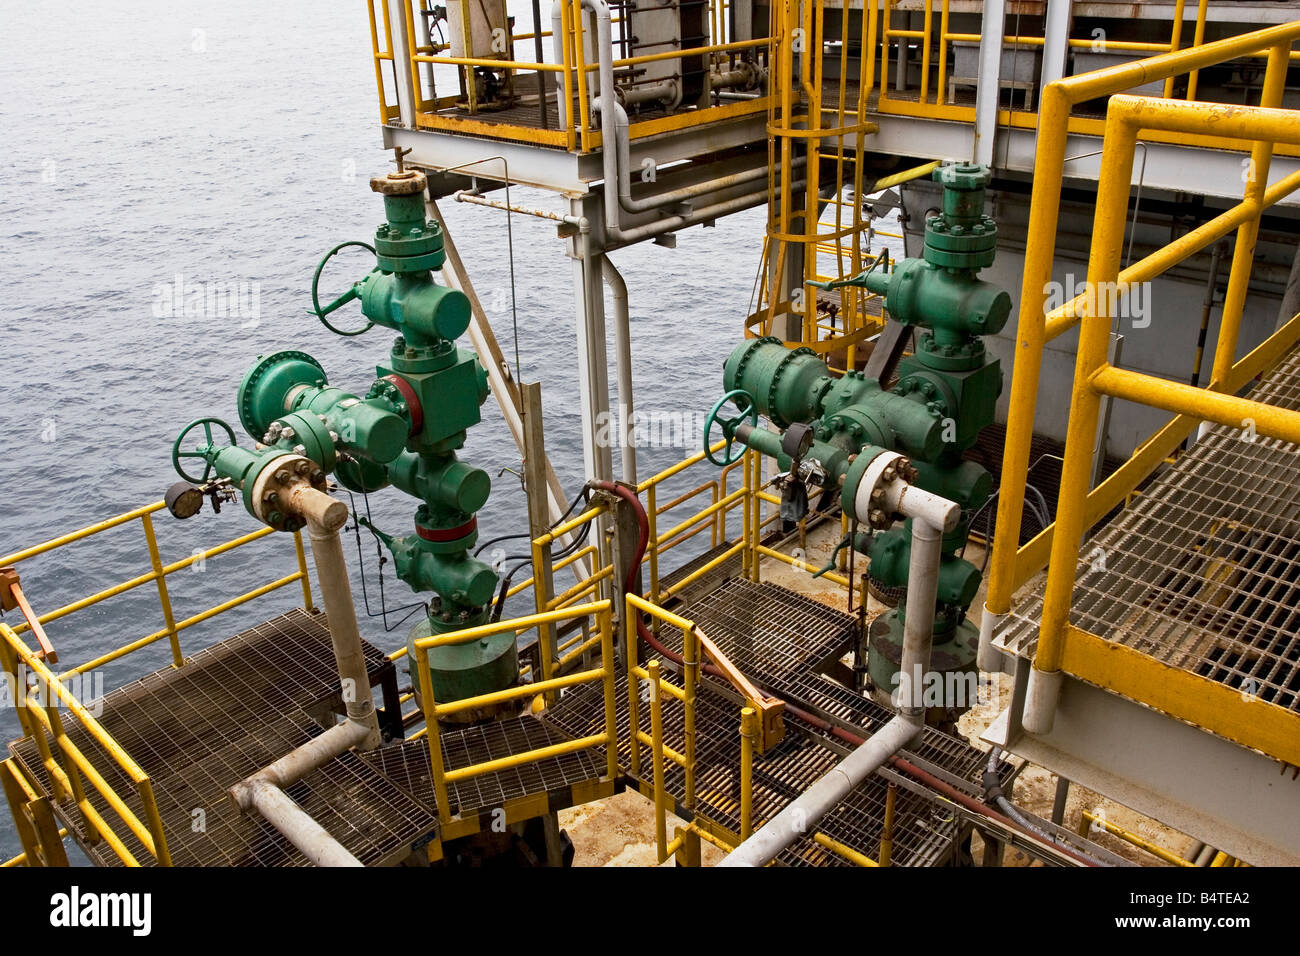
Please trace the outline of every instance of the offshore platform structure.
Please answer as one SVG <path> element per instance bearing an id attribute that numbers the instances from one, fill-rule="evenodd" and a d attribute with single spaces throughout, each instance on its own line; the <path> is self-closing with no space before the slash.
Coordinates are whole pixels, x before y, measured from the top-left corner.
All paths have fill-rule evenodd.
<path id="1" fill-rule="evenodd" d="M 1294 767 L 1300 766 L 1300 563 L 1294 514 L 1300 329 L 1300 123 L 1292 91 L 1300 4 L 1204 1 L 1192 6 L 1049 0 L 964 6 L 955 0 L 650 3 L 639 0 L 560 0 L 517 27 L 501 2 L 370 0 L 368 7 L 383 146 L 396 151 L 397 170 L 372 181 L 386 208 L 372 246 L 377 268 L 323 305 L 313 284 L 313 311 L 330 329 L 348 302 L 398 336 L 363 392 L 331 387 L 320 364 L 297 348 L 258 359 L 237 390 L 248 449 L 223 421 L 200 418 L 177 437 L 167 506 L 179 517 L 237 497 L 262 528 L 202 552 L 217 555 L 267 536 L 296 545 L 297 571 L 187 618 L 173 614 L 166 577 L 195 561 L 163 562 L 148 507 L 0 559 L 0 602 L 25 620 L 0 626 L 0 665 L 70 710 L 26 707 L 0 774 L 27 865 L 65 861 L 60 825 L 95 862 L 415 864 L 492 859 L 564 863 L 556 811 L 634 789 L 653 801 L 655 859 L 697 866 L 714 845 L 731 865 L 942 865 L 999 862 L 1010 845 L 1054 866 L 1300 862 Z M 767 211 L 753 297 L 717 349 L 724 385 L 701 450 L 653 476 L 640 473 L 632 432 L 635 308 L 613 256 L 636 267 L 633 249 L 759 206 Z M 500 350 L 443 214 L 449 204 L 505 225 L 524 215 L 551 223 L 572 273 L 586 501 L 561 486 L 546 458 L 540 390 Z M 348 513 L 329 483 L 363 494 L 391 486 L 417 500 L 411 529 L 373 529 L 427 610 L 402 647 L 381 650 L 360 633 L 338 536 Z M 524 459 L 533 577 L 515 587 L 472 555 L 489 476 L 458 457 L 490 393 Z M 154 571 L 39 615 L 23 595 L 16 570 L 73 540 L 140 520 Z M 56 621 L 152 580 L 167 626 L 58 674 Z M 186 628 L 296 582 L 303 606 L 187 656 L 180 639 Z M 971 700 L 926 696 L 932 676 L 947 690 L 978 673 L 1009 678 L 1009 702 L 976 746 L 952 726 Z M 1136 836 L 1096 807 L 1065 817 L 1072 782 L 1194 838 L 1185 854 Z M 123 659 L 150 673 L 110 691 L 97 718 L 67 686 L 83 671 Z M 1012 801 L 1016 764 L 1010 754 L 1054 773 L 1059 796 L 1049 818 Z M 308 532 L 325 616 L 315 613 L 301 531 Z M 506 597 L 531 590 L 536 613 L 505 617 Z M 519 203 L 519 184 L 550 193 L 549 208 Z M 209 814 L 205 833 L 191 829 L 193 807 Z M 1262 441 L 1237 440 L 1247 418 Z"/>

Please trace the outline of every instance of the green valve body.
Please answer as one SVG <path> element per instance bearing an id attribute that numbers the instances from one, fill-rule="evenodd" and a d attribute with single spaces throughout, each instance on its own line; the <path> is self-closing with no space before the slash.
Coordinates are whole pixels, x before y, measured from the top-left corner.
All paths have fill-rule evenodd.
<path id="1" fill-rule="evenodd" d="M 959 163 L 936 170 L 933 177 L 944 185 L 942 211 L 927 220 L 923 257 L 900 260 L 890 272 L 868 270 L 861 275 L 826 286 L 859 286 L 882 297 L 889 319 L 918 330 L 916 353 L 901 358 L 892 388 L 853 369 L 843 376 L 832 375 L 822 358 L 808 348 L 787 349 L 777 338 L 752 339 L 734 349 L 724 365 L 724 388 L 742 392 L 783 432 L 796 422 L 811 425 L 815 439 L 805 458 L 817 460 L 831 479 L 840 481 L 846 510 L 853 507 L 854 495 L 875 447 L 907 455 L 917 472 L 915 484 L 961 505 L 963 519 L 944 537 L 935 625 L 933 670 L 965 674 L 973 669 L 977 634 L 964 616 L 979 587 L 981 572 L 956 554 L 966 541 L 972 516 L 989 500 L 993 480 L 985 468 L 962 457 L 993 419 L 1003 380 L 999 362 L 988 355 L 980 336 L 999 333 L 1010 317 L 1011 299 L 1004 290 L 979 278 L 977 272 L 994 261 L 997 224 L 984 213 L 987 168 Z M 857 537 L 853 545 L 871 556 L 870 575 L 887 588 L 907 585 L 911 529 L 905 526 Z M 877 690 L 891 691 L 901 656 L 904 610 L 900 607 L 880 616 L 872 630 L 868 667 Z M 733 433 L 753 449 L 776 458 L 783 469 L 791 467 L 780 435 L 760 428 L 740 428 Z"/>
<path id="2" fill-rule="evenodd" d="M 241 485 L 249 511 L 264 521 L 270 506 L 249 500 L 257 475 L 286 455 L 300 455 L 319 466 L 321 488 L 328 472 L 352 492 L 369 493 L 391 486 L 418 500 L 412 534 L 393 535 L 371 528 L 391 553 L 396 575 L 416 592 L 430 594 L 429 613 L 411 630 L 411 640 L 487 623 L 500 576 L 471 552 L 478 539 L 476 514 L 486 503 L 492 487 L 488 473 L 457 458 L 488 394 L 487 374 L 472 351 L 455 345 L 470 323 L 470 301 L 458 290 L 438 284 L 433 274 L 446 259 L 441 227 L 425 215 L 423 174 L 401 171 L 372 181 L 372 188 L 384 196 L 386 220 L 374 233 L 377 267 L 317 314 L 321 318 L 357 298 L 368 321 L 399 333 L 384 361 L 375 366 L 375 379 L 362 395 L 331 386 L 320 363 L 303 351 L 289 350 L 260 358 L 240 382 L 237 400 L 242 425 L 264 448 L 253 452 L 233 446 L 212 451 L 216 471 Z M 436 700 L 449 701 L 512 687 L 519 676 L 515 637 L 512 632 L 464 645 L 447 645 L 428 650 Z"/>

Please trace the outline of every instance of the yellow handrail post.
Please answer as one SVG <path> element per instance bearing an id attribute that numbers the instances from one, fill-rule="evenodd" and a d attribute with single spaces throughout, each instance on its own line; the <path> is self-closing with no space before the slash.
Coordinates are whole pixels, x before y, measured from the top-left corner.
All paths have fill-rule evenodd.
<path id="1" fill-rule="evenodd" d="M 1060 671 L 1078 554 L 1084 528 L 1083 501 L 1090 489 L 1093 445 L 1100 408 L 1100 394 L 1092 387 L 1091 376 L 1106 363 L 1111 321 L 1111 297 L 1093 295 L 1088 305 L 1080 330 L 1055 529 L 1045 591 L 1039 639 L 1033 670 L 1051 675 Z M 1110 288 L 1119 271 L 1137 129 L 1111 112 L 1108 116 L 1104 152 L 1099 176 L 1094 226 L 1087 281 L 1089 289 Z"/>
<path id="2" fill-rule="evenodd" d="M 420 705 L 423 711 L 426 725 L 426 738 L 429 749 L 432 780 L 439 819 L 444 826 L 451 820 L 449 796 L 437 716 L 437 707 L 434 701 L 430 667 L 427 653 L 417 646 L 415 655 L 418 681 L 421 689 Z"/>
<path id="3" fill-rule="evenodd" d="M 142 523 L 163 613 L 166 630 L 171 648 L 174 667 L 182 667 L 183 661 L 174 616 L 165 579 L 165 575 L 154 531 L 151 515 L 147 513 L 141 516 Z"/>
<path id="4" fill-rule="evenodd" d="M 639 730 L 639 706 L 640 688 L 637 674 L 638 666 L 638 637 L 636 623 L 638 611 L 628 594 L 625 603 L 624 623 L 625 643 L 625 664 L 626 668 L 629 722 L 629 774 L 634 777 L 639 777 L 641 772 Z"/>
<path id="5" fill-rule="evenodd" d="M 1217 383 L 1225 382 L 1234 362 L 1239 330 L 1255 256 L 1255 250 L 1263 209 L 1263 197 L 1267 184 L 1274 143 L 1270 140 L 1260 140 L 1253 145 L 1247 166 L 1244 201 L 1252 207 L 1252 214 L 1238 229 L 1220 320 L 1220 331 L 1213 362 L 1211 380 Z M 1290 52 L 1290 42 L 1273 47 L 1268 57 L 1259 106 L 1272 109 L 1281 105 Z"/>
<path id="6" fill-rule="evenodd" d="M 606 773 L 611 781 L 619 776 L 616 698 L 616 663 L 612 619 L 612 609 L 608 606 L 597 615 L 601 645 L 606 733 Z"/>
<path id="7" fill-rule="evenodd" d="M 310 581 L 301 531 L 294 531 L 293 535 L 296 555 L 304 601 L 304 609 L 310 612 L 314 609 Z"/>
<path id="8" fill-rule="evenodd" d="M 1207 16 L 1208 0 L 1199 0 L 1192 48 L 1200 47 L 1203 43 Z M 1186 97 L 1187 101 L 1195 101 L 1198 86 L 1199 70 L 1193 70 L 1189 73 Z"/>
<path id="9" fill-rule="evenodd" d="M 683 809 L 693 814 L 696 807 L 695 761 L 696 757 L 696 699 L 700 660 L 700 644 L 698 632 L 693 626 L 683 626 L 683 677 L 684 739 L 683 754 L 685 758 Z M 689 829 L 683 839 L 683 849 L 686 865 L 699 866 L 701 859 L 701 849 L 698 833 L 693 829 Z"/>
<path id="10" fill-rule="evenodd" d="M 535 539 L 532 544 L 532 551 L 535 606 L 537 614 L 543 614 L 550 609 L 551 597 L 547 583 L 552 578 L 546 569 L 551 567 L 551 533 Z M 553 676 L 556 653 L 554 624 L 547 622 L 538 625 L 539 662 L 543 681 L 549 681 Z M 547 707 L 554 703 L 555 697 L 553 692 L 544 696 Z"/>
<path id="11" fill-rule="evenodd" d="M 896 810 L 897 793 L 898 787 L 896 783 L 892 781 L 888 783 L 885 809 L 878 861 L 880 867 L 887 867 L 891 865 L 893 839 L 893 832 Z"/>
<path id="12" fill-rule="evenodd" d="M 660 663 L 657 658 L 648 663 L 652 750 L 653 787 L 655 810 L 656 842 L 659 862 L 664 863 L 667 858 L 666 801 L 662 713 Z"/>
<path id="13" fill-rule="evenodd" d="M 1185 0 L 1176 0 L 1173 18 L 1172 33 L 1168 52 L 1176 52 L 1179 48 L 1181 41 L 1185 4 Z M 1163 97 L 1167 99 L 1173 96 L 1174 76 L 1168 76 L 1165 81 L 1163 89 Z"/>
<path id="14" fill-rule="evenodd" d="M 756 709 L 747 706 L 742 708 L 740 730 L 741 742 L 740 781 L 740 797 L 741 841 L 747 840 L 753 832 L 753 796 L 752 785 L 754 752 L 758 729 Z"/>

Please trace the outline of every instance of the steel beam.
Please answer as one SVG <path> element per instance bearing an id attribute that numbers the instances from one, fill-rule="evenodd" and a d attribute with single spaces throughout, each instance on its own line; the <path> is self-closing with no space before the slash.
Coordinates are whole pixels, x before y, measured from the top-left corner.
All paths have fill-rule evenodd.
<path id="1" fill-rule="evenodd" d="M 1300 829 L 1295 826 L 1296 807 L 1300 804 L 1300 782 L 1275 760 L 1065 674 L 1053 728 L 1047 735 L 1030 735 L 1019 727 L 1019 709 L 1023 704 L 1023 680 L 1019 680 L 1010 705 L 981 736 L 984 741 L 1003 748 L 1072 781 L 1254 865 L 1300 865 Z M 1030 662 L 1018 657 L 1019 666 L 1027 671 Z"/>

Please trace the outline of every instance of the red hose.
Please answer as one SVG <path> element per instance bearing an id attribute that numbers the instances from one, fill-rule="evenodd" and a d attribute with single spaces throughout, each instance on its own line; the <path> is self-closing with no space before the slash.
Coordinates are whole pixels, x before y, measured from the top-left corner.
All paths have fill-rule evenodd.
<path id="1" fill-rule="evenodd" d="M 1008 817 L 899 756 L 895 755 L 888 761 L 891 766 L 942 794 L 969 810 L 1017 831 L 1035 843 L 1046 845 L 1040 837 Z M 636 578 L 649 543 L 649 520 L 640 499 L 630 488 L 607 481 L 591 481 L 590 486 L 616 495 L 632 506 L 637 517 L 639 533 L 638 544 L 624 584 L 624 593 L 637 593 Z M 800 720 L 856 747 L 865 743 L 866 739 L 785 701 L 785 711 Z M 658 653 L 677 664 L 682 665 L 682 657 L 658 641 L 639 613 L 635 617 L 639 637 Z M 1066 855 L 1087 866 L 1096 866 L 1095 862 L 1063 846 L 1052 844 L 1052 849 Z M 713 665 L 703 662 L 703 671 L 725 679 L 725 674 Z"/>

